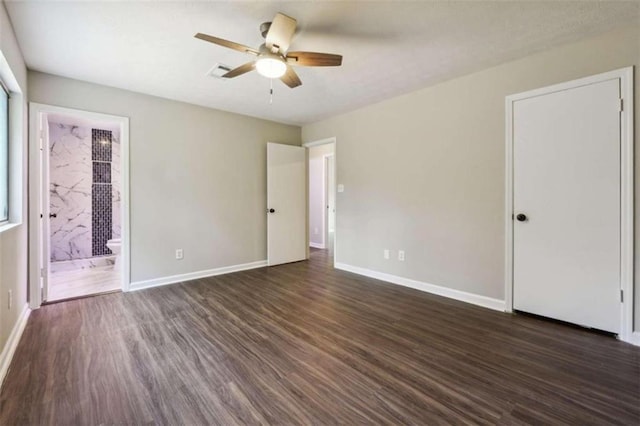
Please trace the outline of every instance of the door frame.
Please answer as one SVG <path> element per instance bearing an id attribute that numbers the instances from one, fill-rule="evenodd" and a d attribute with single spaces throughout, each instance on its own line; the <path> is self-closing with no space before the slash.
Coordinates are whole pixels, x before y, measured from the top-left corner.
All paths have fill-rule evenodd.
<path id="1" fill-rule="evenodd" d="M 514 284 L 513 269 L 513 154 L 513 106 L 516 101 L 602 82 L 614 79 L 620 79 L 622 105 L 621 120 L 621 180 L 620 185 L 621 231 L 620 252 L 621 256 L 620 273 L 621 297 L 622 295 L 619 339 L 628 342 L 632 342 L 633 326 L 633 312 L 634 296 L 633 292 L 634 256 L 634 171 L 633 166 L 634 128 L 633 66 L 611 71 L 505 97 L 506 123 L 505 214 L 505 312 L 513 312 L 513 288 Z"/>
<path id="2" fill-rule="evenodd" d="M 44 168 L 48 163 L 48 155 L 42 155 L 44 161 L 40 161 L 40 153 L 42 137 L 45 132 L 43 119 L 46 114 L 61 114 L 77 116 L 83 119 L 95 121 L 108 121 L 119 124 L 120 128 L 121 162 L 121 237 L 122 241 L 121 262 L 121 279 L 122 291 L 130 291 L 130 205 L 129 118 L 125 117 L 31 102 L 29 106 L 29 238 L 29 304 L 31 309 L 38 309 L 44 301 L 41 286 L 41 274 L 49 269 L 43 264 L 48 262 L 48 253 L 44 252 L 44 258 L 40 259 L 40 249 L 44 247 L 47 228 L 44 220 L 40 222 L 40 214 L 44 218 L 49 211 L 49 207 L 45 201 L 49 199 L 47 183 L 42 178 L 48 179 L 48 174 L 44 174 Z"/>
<path id="3" fill-rule="evenodd" d="M 327 138 L 303 143 L 302 146 L 306 148 L 308 153 L 308 148 L 327 144 L 334 143 L 334 152 L 332 153 L 334 160 L 334 187 L 328 189 L 333 191 L 335 207 L 336 211 L 335 216 L 335 223 L 333 247 L 333 258 L 335 263 L 337 259 L 338 219 L 338 209 L 337 186 L 338 186 L 337 179 L 337 141 L 336 137 Z M 328 225 L 328 218 L 326 212 L 326 209 L 322 209 L 325 210 L 324 214 L 325 228 L 324 242 L 325 249 L 327 249 Z M 307 190 L 307 209 L 309 204 L 309 194 Z M 307 235 L 309 235 L 309 221 L 307 220 Z M 307 171 L 308 169 L 309 157 L 307 153 Z M 325 176 L 325 184 L 327 181 L 328 176 Z M 309 217 L 309 213 L 307 210 L 307 217 Z M 323 158 L 323 162 L 327 159 Z M 322 166 L 325 167 L 326 163 Z"/>
<path id="4" fill-rule="evenodd" d="M 329 206 L 330 191 L 336 188 L 330 188 L 329 181 L 329 165 L 330 159 L 333 159 L 334 179 L 335 184 L 335 147 L 333 153 L 323 155 L 323 184 L 324 188 L 323 195 L 324 199 L 323 218 L 324 235 L 323 236 L 323 246 L 328 249 L 329 236 L 330 232 L 329 225 L 329 220 L 331 213 L 328 208 Z M 333 199 L 335 205 L 335 192 Z M 334 237 L 335 235 L 335 226 L 334 228 Z"/>

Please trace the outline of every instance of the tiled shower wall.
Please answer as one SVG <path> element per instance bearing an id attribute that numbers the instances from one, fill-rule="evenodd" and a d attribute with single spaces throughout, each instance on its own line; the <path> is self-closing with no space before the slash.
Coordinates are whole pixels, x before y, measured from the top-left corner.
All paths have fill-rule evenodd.
<path id="1" fill-rule="evenodd" d="M 91 129 L 83 127 L 53 123 L 49 123 L 49 147 L 50 151 L 49 162 L 50 212 L 58 217 L 50 218 L 50 258 L 52 262 L 67 260 L 88 258 L 92 257 L 91 232 Z"/>
<path id="2" fill-rule="evenodd" d="M 112 152 L 112 132 L 106 130 L 92 129 L 92 162 L 93 166 L 92 197 L 92 256 L 98 256 L 112 254 L 106 245 L 108 240 L 112 238 L 112 195 L 111 172 Z"/>
<path id="3" fill-rule="evenodd" d="M 49 123 L 50 159 L 50 211 L 58 216 L 50 219 L 51 251 L 51 262 L 82 259 L 111 254 L 105 244 L 110 238 L 120 238 L 120 145 L 118 132 L 54 123 Z"/>

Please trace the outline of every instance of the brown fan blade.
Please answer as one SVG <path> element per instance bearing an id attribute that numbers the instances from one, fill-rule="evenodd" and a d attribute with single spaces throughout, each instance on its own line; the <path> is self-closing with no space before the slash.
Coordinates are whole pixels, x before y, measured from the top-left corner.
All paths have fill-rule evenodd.
<path id="1" fill-rule="evenodd" d="M 267 47 L 271 49 L 276 47 L 280 53 L 284 54 L 288 49 L 295 31 L 297 22 L 295 19 L 283 14 L 277 13 L 272 22 L 269 30 L 265 38 Z"/>
<path id="2" fill-rule="evenodd" d="M 304 66 L 340 66 L 342 63 L 342 57 L 341 55 L 313 52 L 289 52 L 286 57 L 288 63 L 293 65 Z"/>
<path id="3" fill-rule="evenodd" d="M 255 69 L 255 61 L 253 62 L 246 63 L 236 68 L 229 71 L 223 75 L 221 76 L 224 78 L 233 78 L 251 71 Z"/>
<path id="4" fill-rule="evenodd" d="M 280 78 L 285 84 L 291 88 L 299 87 L 302 83 L 298 76 L 292 68 L 293 67 L 287 66 L 287 70 L 285 74 Z"/>
<path id="5" fill-rule="evenodd" d="M 253 54 L 257 56 L 259 53 L 259 51 L 250 47 L 237 43 L 226 40 L 205 34 L 201 33 L 197 33 L 194 37 L 211 43 L 212 43 L 235 50 L 245 53 Z"/>

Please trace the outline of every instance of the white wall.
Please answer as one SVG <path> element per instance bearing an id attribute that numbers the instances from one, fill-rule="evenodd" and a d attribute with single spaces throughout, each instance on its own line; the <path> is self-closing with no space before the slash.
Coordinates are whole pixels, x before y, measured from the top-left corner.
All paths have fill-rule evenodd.
<path id="1" fill-rule="evenodd" d="M 98 85 L 36 72 L 29 72 L 29 101 L 128 117 L 130 121 L 131 279 L 136 282 L 258 261 L 266 260 L 266 141 L 300 145 L 300 128 Z M 184 260 L 175 260 L 176 248 L 184 249 Z"/>
<path id="2" fill-rule="evenodd" d="M 640 66 L 640 26 L 632 26 L 554 49 L 456 79 L 303 127 L 304 142 L 337 136 L 337 166 L 338 184 L 344 184 L 346 190 L 338 195 L 338 258 L 338 262 L 499 299 L 504 299 L 504 229 L 505 96 L 631 65 Z M 638 126 L 640 112 L 640 69 L 636 68 L 636 147 L 640 130 Z M 636 328 L 640 328 L 640 274 L 636 273 Z M 640 171 L 636 170 L 636 212 L 640 211 Z M 406 262 L 397 262 L 397 249 L 406 250 Z M 382 259 L 384 248 L 392 249 L 391 261 Z M 640 149 L 636 148 L 636 168 L 640 167 Z M 640 250 L 636 251 L 636 268 L 640 271 Z M 636 238 L 636 247 L 640 247 L 640 239 Z"/>
<path id="3" fill-rule="evenodd" d="M 309 241 L 315 245 L 326 246 L 325 237 L 325 223 L 326 205 L 328 200 L 325 200 L 326 183 L 325 170 L 325 156 L 334 152 L 335 148 L 335 144 L 331 143 L 312 147 L 308 149 L 309 169 Z"/>
<path id="4" fill-rule="evenodd" d="M 27 208 L 27 190 L 26 186 L 27 178 L 27 122 L 26 117 L 27 111 L 26 102 L 23 102 L 22 109 L 23 114 L 21 140 L 11 147 L 15 148 L 11 156 L 18 159 L 22 166 L 22 188 L 12 195 L 10 193 L 11 200 L 22 204 L 22 224 L 14 228 L 0 234 L 0 352 L 3 348 L 27 300 L 27 226 L 26 222 Z M 12 71 L 22 92 L 23 100 L 26 100 L 27 90 L 27 72 L 22 55 L 19 48 L 4 6 L 0 4 L 0 48 Z M 7 295 L 10 290 L 13 294 L 13 307 L 8 310 Z"/>

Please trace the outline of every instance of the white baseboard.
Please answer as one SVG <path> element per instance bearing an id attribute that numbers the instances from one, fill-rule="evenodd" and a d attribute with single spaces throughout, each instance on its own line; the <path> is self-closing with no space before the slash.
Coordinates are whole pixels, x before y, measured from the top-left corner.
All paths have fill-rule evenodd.
<path id="1" fill-rule="evenodd" d="M 25 304 L 10 334 L 0 355 L 0 388 L 10 366 L 14 354 L 24 330 L 31 311 L 27 302 Z"/>
<path id="2" fill-rule="evenodd" d="M 325 245 L 323 244 L 311 242 L 309 242 L 309 246 L 314 248 L 321 249 L 325 249 Z"/>
<path id="3" fill-rule="evenodd" d="M 227 266 L 218 268 L 171 276 L 142 281 L 132 282 L 129 289 L 131 291 L 139 290 L 187 281 L 235 272 L 236 272 L 259 268 L 267 266 L 267 260 L 262 260 L 243 264 Z"/>
<path id="4" fill-rule="evenodd" d="M 640 346 L 640 331 L 635 331 L 637 332 L 632 332 L 629 340 L 622 340 L 625 341 L 636 346 Z"/>
<path id="5" fill-rule="evenodd" d="M 505 311 L 505 301 L 475 294 L 449 288 L 427 283 L 376 271 L 341 263 L 335 263 L 335 268 L 395 284 L 457 300 L 473 304 L 494 310 L 501 311 Z"/>

